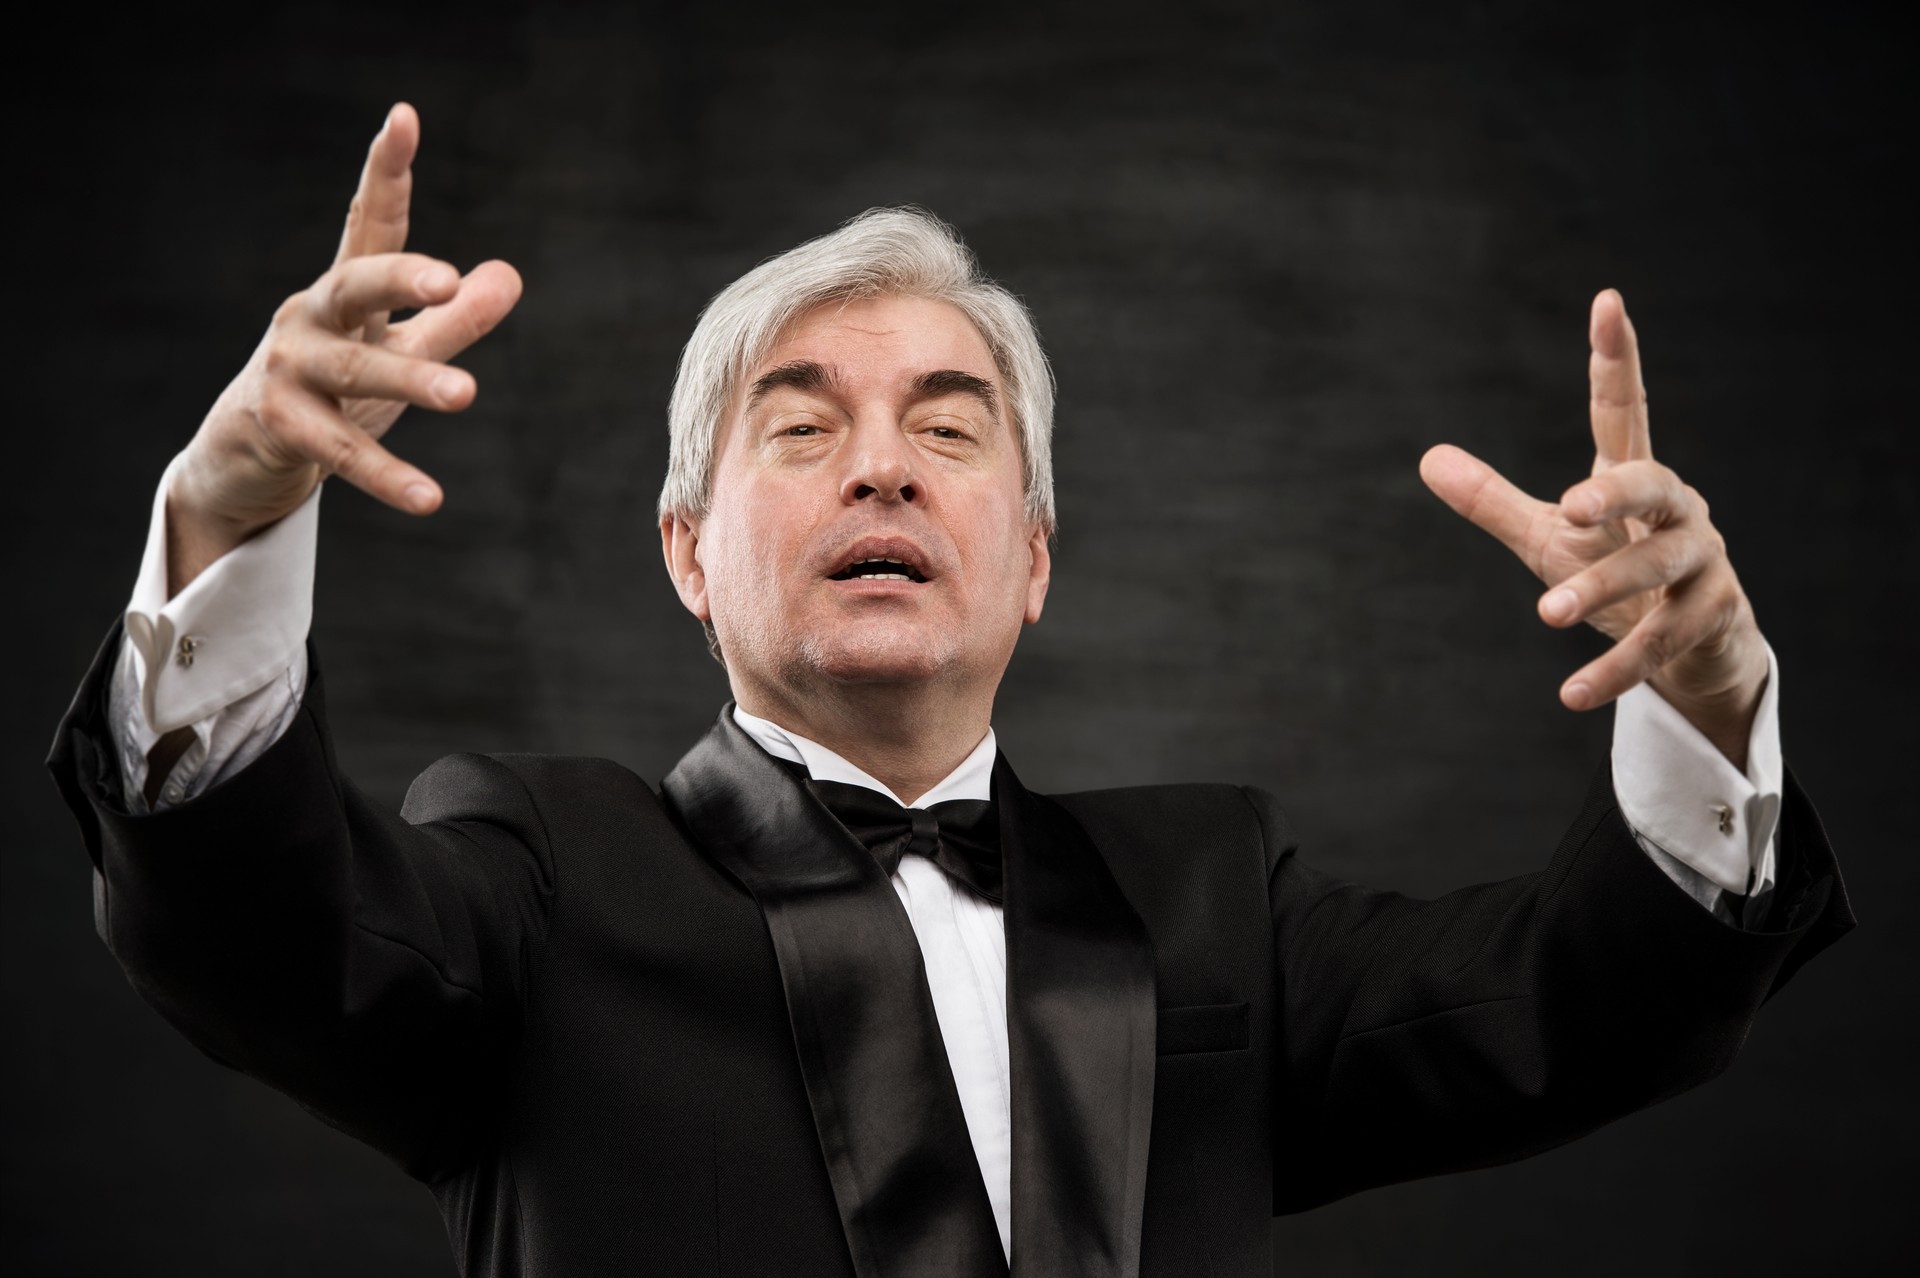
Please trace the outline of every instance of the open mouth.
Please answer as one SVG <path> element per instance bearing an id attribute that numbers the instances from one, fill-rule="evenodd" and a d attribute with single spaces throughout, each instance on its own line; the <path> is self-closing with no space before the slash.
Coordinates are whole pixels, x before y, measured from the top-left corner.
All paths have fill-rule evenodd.
<path id="1" fill-rule="evenodd" d="M 893 580 L 923 583 L 928 579 L 912 565 L 901 559 L 882 557 L 870 557 L 855 560 L 839 571 L 831 575 L 831 580 L 842 581 L 863 579 L 874 580 Z"/>

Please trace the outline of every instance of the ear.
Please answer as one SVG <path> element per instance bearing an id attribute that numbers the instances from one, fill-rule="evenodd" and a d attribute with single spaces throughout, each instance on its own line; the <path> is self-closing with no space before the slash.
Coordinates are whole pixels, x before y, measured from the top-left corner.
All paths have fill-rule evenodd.
<path id="1" fill-rule="evenodd" d="M 704 622 L 711 621 L 704 570 L 697 557 L 699 529 L 696 524 L 677 514 L 666 514 L 660 520 L 663 554 L 667 569 L 683 604 L 696 618 Z"/>
<path id="2" fill-rule="evenodd" d="M 1024 622 L 1031 624 L 1038 622 L 1041 616 L 1050 580 L 1051 559 L 1049 542 L 1051 529 L 1036 523 L 1030 533 L 1029 544 L 1031 560 Z"/>

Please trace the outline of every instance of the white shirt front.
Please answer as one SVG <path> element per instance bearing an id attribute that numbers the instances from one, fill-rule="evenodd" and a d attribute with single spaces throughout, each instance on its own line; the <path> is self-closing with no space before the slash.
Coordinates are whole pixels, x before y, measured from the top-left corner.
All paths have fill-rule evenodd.
<path id="1" fill-rule="evenodd" d="M 126 617 L 126 633 L 109 692 L 109 713 L 129 809 L 143 813 L 148 753 L 161 735 L 191 727 L 196 739 L 171 770 L 155 806 L 162 809 L 190 800 L 245 768 L 286 731 L 304 695 L 320 489 L 300 508 L 214 563 L 173 599 L 167 599 L 165 500 L 171 466 L 156 495 L 146 551 Z M 1623 816 L 1654 863 L 1704 907 L 1730 919 L 1724 897 L 1767 890 L 1774 881 L 1774 845 L 1784 771 L 1779 739 L 1777 662 L 1769 647 L 1769 679 L 1754 722 L 1744 774 L 1664 699 L 1643 684 L 1618 699 L 1612 749 L 1614 786 Z M 1010 1256 L 1011 1074 L 1007 1031 L 1003 912 L 918 855 L 907 855 L 892 878 L 922 953 L 940 1030 L 1001 1239 Z M 735 721 L 771 755 L 806 766 L 813 778 L 864 785 L 899 800 L 886 786 L 831 750 L 736 708 Z M 992 730 L 954 771 L 917 801 L 922 808 L 946 799 L 988 799 L 997 746 Z"/>

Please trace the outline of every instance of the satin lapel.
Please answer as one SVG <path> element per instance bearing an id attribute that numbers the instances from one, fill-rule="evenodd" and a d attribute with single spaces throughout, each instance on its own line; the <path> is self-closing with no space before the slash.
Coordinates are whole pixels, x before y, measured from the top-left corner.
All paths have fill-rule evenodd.
<path id="1" fill-rule="evenodd" d="M 716 725 L 663 782 L 663 794 L 694 842 L 754 894 L 773 942 L 802 1073 L 855 1269 L 861 1278 L 1006 1276 L 1006 1263 L 941 1037 L 917 942 L 900 901 L 877 862 L 793 776 L 733 723 L 729 705 Z"/>
<path id="2" fill-rule="evenodd" d="M 1146 929 L 1085 832 L 1058 805 L 1026 791 L 1001 755 L 993 777 L 1005 867 L 1009 1034 L 1012 1069 L 1012 1271 L 1016 1278 L 1136 1278 L 1138 1269 L 1156 1059 L 1155 982 L 1152 949 Z"/>

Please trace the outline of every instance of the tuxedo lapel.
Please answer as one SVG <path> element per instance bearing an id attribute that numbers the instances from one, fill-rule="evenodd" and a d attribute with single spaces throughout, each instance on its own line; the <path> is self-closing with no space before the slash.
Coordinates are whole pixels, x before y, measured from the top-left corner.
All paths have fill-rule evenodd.
<path id="1" fill-rule="evenodd" d="M 878 863 L 792 774 L 758 747 L 734 722 L 729 705 L 714 728 L 662 783 L 665 799 L 695 843 L 752 893 L 764 916 L 778 963 L 799 1062 L 855 1270 L 863 1278 L 971 1277 L 1008 1274 L 1006 1263 L 941 1037 L 919 949 L 902 905 Z"/>
<path id="2" fill-rule="evenodd" d="M 1096 848 L 1078 824 L 1053 802 L 1025 791 L 1002 754 L 996 762 L 992 788 L 998 806 L 1006 888 L 1007 994 L 1012 1081 L 1012 1269 L 1018 1278 L 1136 1278 L 1138 1267 L 1156 1059 L 1156 999 L 1151 939 Z"/>

